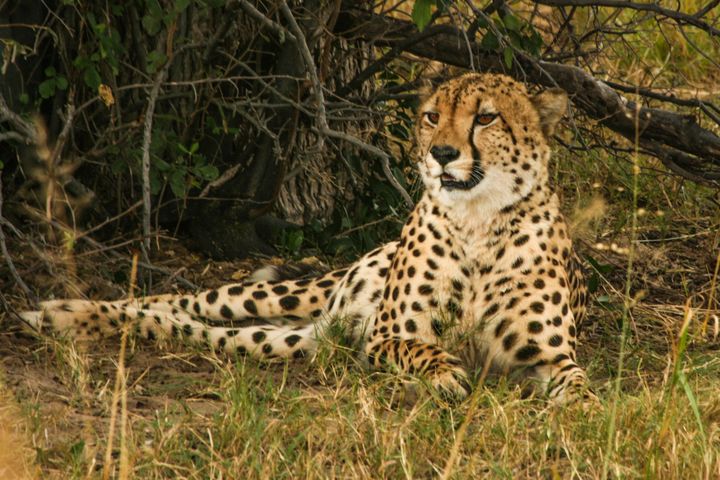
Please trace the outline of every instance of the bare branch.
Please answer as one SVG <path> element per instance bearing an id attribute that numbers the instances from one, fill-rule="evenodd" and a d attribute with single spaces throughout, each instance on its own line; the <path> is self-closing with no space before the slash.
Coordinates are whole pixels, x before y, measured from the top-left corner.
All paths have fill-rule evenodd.
<path id="1" fill-rule="evenodd" d="M 699 19 L 708 12 L 701 11 L 702 15 L 691 15 L 675 10 L 668 9 L 661 6 L 657 3 L 639 3 L 622 0 L 537 0 L 538 3 L 550 6 L 601 7 L 606 7 L 628 9 L 650 12 L 672 19 L 679 25 L 688 24 L 705 31 L 714 36 L 720 36 L 720 30 Z"/>
<path id="2" fill-rule="evenodd" d="M 164 80 L 171 62 L 169 59 L 164 66 L 159 70 L 157 74 L 148 98 L 148 104 L 145 115 L 144 130 L 142 148 L 142 172 L 143 188 L 142 192 L 143 196 L 143 241 L 146 251 L 149 252 L 151 243 L 151 199 L 150 176 L 150 146 L 152 138 L 152 130 L 154 111 L 161 84 Z"/>
<path id="3" fill-rule="evenodd" d="M 31 122 L 26 121 L 16 113 L 9 108 L 2 94 L 0 94 L 0 123 L 5 122 L 10 123 L 15 130 L 17 135 L 21 136 L 22 140 L 26 143 L 34 143 L 36 135 L 35 129 Z M 17 140 L 18 137 L 10 135 L 11 132 L 2 132 Z"/>
<path id="4" fill-rule="evenodd" d="M 627 101 L 608 85 L 580 68 L 575 66 L 537 60 L 520 51 L 515 51 L 515 61 L 512 69 L 508 70 L 499 55 L 481 49 L 476 41 L 469 45 L 476 60 L 475 65 L 481 70 L 507 73 L 521 80 L 546 86 L 560 86 L 570 94 L 576 107 L 603 125 L 632 141 L 634 137 L 636 127 L 633 121 L 634 102 Z M 717 186 L 717 175 L 720 170 L 720 137 L 699 125 L 693 116 L 655 108 L 641 107 L 639 115 L 640 141 L 673 171 L 686 173 L 685 178 Z M 371 41 L 378 45 L 394 47 L 402 41 L 402 33 L 407 31 L 409 22 L 382 16 L 350 7 L 342 11 L 337 30 L 340 35 Z M 448 25 L 438 25 L 430 28 L 443 29 L 425 41 L 415 43 L 406 48 L 407 52 L 426 58 L 469 69 L 468 52 L 460 30 Z"/>
<path id="5" fill-rule="evenodd" d="M 37 298 L 28 287 L 17 271 L 10 255 L 7 249 L 6 241 L 2 225 L 8 222 L 4 218 L 2 214 L 3 201 L 2 180 L 0 175 L 0 249 L 10 272 L 17 285 L 21 288 L 27 297 L 37 305 L 38 300 Z M 0 169 L 0 174 L 3 172 Z"/>
<path id="6" fill-rule="evenodd" d="M 240 5 L 250 17 L 258 21 L 266 27 L 276 33 L 282 44 L 287 36 L 291 41 L 296 42 L 297 40 L 294 35 L 282 26 L 273 21 L 261 12 L 246 0 L 238 0 Z M 286 3 L 285 6 L 287 8 Z"/>
<path id="7" fill-rule="evenodd" d="M 333 130 L 328 130 L 324 133 L 329 137 L 341 139 L 375 155 L 381 159 L 382 169 L 387 179 L 391 184 L 401 195 L 409 208 L 413 208 L 414 204 L 411 197 L 403 187 L 399 183 L 392 173 L 390 166 L 390 156 L 382 150 L 355 137 L 346 133 Z M 315 128 L 313 131 L 317 131 Z"/>
<path id="8" fill-rule="evenodd" d="M 317 106 L 317 120 L 319 127 L 320 134 L 317 147 L 321 151 L 324 141 L 323 137 L 329 129 L 327 121 L 323 88 L 317 74 L 317 69 L 313 58 L 306 41 L 305 37 L 296 20 L 285 0 L 280 3 L 280 9 L 287 21 L 288 21 L 289 27 L 295 38 L 296 43 L 305 63 L 306 69 L 312 83 Z"/>

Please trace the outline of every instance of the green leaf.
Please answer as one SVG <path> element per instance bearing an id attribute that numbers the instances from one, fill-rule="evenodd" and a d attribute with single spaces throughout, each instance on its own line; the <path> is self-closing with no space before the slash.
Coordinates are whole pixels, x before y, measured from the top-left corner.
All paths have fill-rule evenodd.
<path id="1" fill-rule="evenodd" d="M 170 170 L 171 169 L 171 165 L 167 162 L 164 160 L 160 158 L 156 158 L 153 162 L 153 167 L 157 169 L 158 171 L 162 172 L 166 172 Z"/>
<path id="2" fill-rule="evenodd" d="M 27 93 L 23 93 L 19 95 L 19 99 L 20 103 L 25 105 L 26 104 L 29 102 L 29 96 Z"/>
<path id="3" fill-rule="evenodd" d="M 504 26 L 510 31 L 519 32 L 523 26 L 519 18 L 511 14 L 507 14 L 502 18 Z"/>
<path id="4" fill-rule="evenodd" d="M 697 400 L 688 382 L 684 371 L 680 370 L 678 372 L 678 379 L 685 393 L 699 429 L 703 443 L 707 442 L 702 418 L 699 409 Z"/>
<path id="5" fill-rule="evenodd" d="M 151 74 L 157 72 L 162 65 L 166 62 L 167 58 L 165 54 L 161 52 L 153 50 L 148 54 L 147 58 L 148 62 L 147 67 L 147 72 Z"/>
<path id="6" fill-rule="evenodd" d="M 593 257 L 589 255 L 584 256 L 588 262 L 591 266 L 601 274 L 606 275 L 610 273 L 614 270 L 613 266 L 609 264 L 601 264 Z"/>
<path id="7" fill-rule="evenodd" d="M 42 98 L 45 99 L 52 97 L 54 95 L 56 88 L 56 84 L 55 79 L 51 78 L 44 81 L 39 85 L 39 92 Z"/>
<path id="8" fill-rule="evenodd" d="M 56 71 L 54 67 L 50 66 L 44 70 L 44 72 L 47 77 L 55 77 L 56 73 Z"/>
<path id="9" fill-rule="evenodd" d="M 73 457 L 79 457 L 83 454 L 85 446 L 85 441 L 81 440 L 72 445 L 70 448 L 70 452 Z"/>
<path id="10" fill-rule="evenodd" d="M 493 32 L 489 31 L 484 34 L 480 46 L 483 50 L 492 51 L 496 51 L 499 47 L 499 42 L 497 38 Z"/>
<path id="11" fill-rule="evenodd" d="M 89 66 L 85 71 L 83 75 L 83 79 L 86 85 L 95 92 L 101 83 L 101 79 L 100 75 L 95 67 L 96 66 Z"/>
<path id="12" fill-rule="evenodd" d="M 121 173 L 124 172 L 127 167 L 127 163 L 126 160 L 122 157 L 118 157 L 114 160 L 113 160 L 111 164 L 110 163 L 111 172 L 116 175 Z"/>
<path id="13" fill-rule="evenodd" d="M 158 175 L 156 174 L 151 170 L 150 180 L 150 184 L 151 194 L 155 195 L 159 194 L 163 184 L 162 183 Z"/>
<path id="14" fill-rule="evenodd" d="M 180 198 L 184 198 L 186 193 L 186 177 L 185 173 L 182 169 L 178 169 L 173 171 L 169 179 L 169 183 L 172 191 L 176 197 Z"/>
<path id="15" fill-rule="evenodd" d="M 436 5 L 436 0 L 415 0 L 411 14 L 411 18 L 421 32 L 429 23 L 432 16 L 432 7 Z"/>
<path id="16" fill-rule="evenodd" d="M 218 168 L 213 165 L 206 165 L 196 168 L 197 174 L 202 178 L 207 181 L 212 181 L 218 178 L 219 172 Z"/>
<path id="17" fill-rule="evenodd" d="M 159 31 L 161 27 L 161 17 L 156 16 L 149 14 L 142 17 L 142 23 L 143 27 L 148 34 L 152 36 L 156 35 Z"/>
<path id="18" fill-rule="evenodd" d="M 536 56 L 540 54 L 540 50 L 544 43 L 540 34 L 531 26 L 531 33 L 524 42 L 525 50 Z"/>
<path id="19" fill-rule="evenodd" d="M 610 302 L 610 297 L 607 295 L 601 295 L 596 297 L 596 302 L 599 304 L 609 304 Z"/>
<path id="20" fill-rule="evenodd" d="M 73 62 L 76 67 L 83 70 L 89 67 L 92 63 L 88 57 L 84 56 L 78 56 Z"/>
<path id="21" fill-rule="evenodd" d="M 509 68 L 507 69 L 512 68 L 514 56 L 513 51 L 511 47 L 505 47 L 503 51 L 504 62 L 506 67 Z"/>
<path id="22" fill-rule="evenodd" d="M 175 3 L 173 10 L 177 13 L 181 13 L 183 11 L 189 6 L 190 2 L 190 0 L 176 0 Z"/>
<path id="23" fill-rule="evenodd" d="M 302 230 L 296 230 L 289 232 L 287 240 L 287 246 L 289 250 L 293 253 L 299 251 L 304 239 L 304 235 Z"/>
<path id="24" fill-rule="evenodd" d="M 66 77 L 62 76 L 59 76 L 55 78 L 56 82 L 56 87 L 60 90 L 66 90 L 68 86 L 68 81 Z"/>
<path id="25" fill-rule="evenodd" d="M 218 169 L 215 165 L 203 165 L 202 167 L 198 167 L 196 170 L 199 176 L 204 180 L 211 182 L 216 179 L 220 175 L 220 171 Z"/>

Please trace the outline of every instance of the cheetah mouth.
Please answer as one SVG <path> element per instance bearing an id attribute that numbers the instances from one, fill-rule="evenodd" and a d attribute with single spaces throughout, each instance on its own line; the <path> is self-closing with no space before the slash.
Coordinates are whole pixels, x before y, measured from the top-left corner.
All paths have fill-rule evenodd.
<path id="1" fill-rule="evenodd" d="M 480 183 L 480 182 L 484 177 L 484 172 L 478 160 L 474 160 L 473 163 L 470 176 L 467 180 L 461 180 L 454 176 L 446 172 L 443 172 L 440 177 L 441 187 L 447 190 L 470 190 Z"/>
<path id="2" fill-rule="evenodd" d="M 455 177 L 447 173 L 443 173 L 440 178 L 441 178 L 441 182 L 458 182 L 459 180 Z"/>

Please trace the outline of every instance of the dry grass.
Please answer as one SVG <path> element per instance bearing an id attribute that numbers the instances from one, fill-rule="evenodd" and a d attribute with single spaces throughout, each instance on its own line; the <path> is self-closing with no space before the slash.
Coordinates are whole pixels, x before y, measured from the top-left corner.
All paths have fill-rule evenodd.
<path id="1" fill-rule="evenodd" d="M 447 478 L 719 478 L 720 472 L 720 357 L 718 353 L 716 271 L 720 217 L 706 190 L 686 184 L 677 189 L 673 179 L 641 175 L 638 180 L 646 215 L 637 217 L 635 262 L 629 276 L 631 302 L 626 301 L 627 258 L 622 247 L 630 242 L 628 182 L 631 166 L 573 161 L 559 154 L 556 167 L 561 184 L 576 186 L 563 192 L 567 206 L 586 205 L 597 211 L 597 197 L 606 198 L 603 216 L 584 215 L 579 247 L 600 268 L 592 278 L 597 288 L 589 326 L 583 332 L 580 356 L 603 403 L 598 409 L 586 413 L 576 406 L 563 410 L 548 409 L 542 399 L 521 399 L 519 388 L 504 378 L 492 378 L 478 386 L 472 398 L 458 406 L 448 406 L 421 387 L 418 402 L 409 405 L 399 381 L 391 374 L 368 373 L 342 344 L 340 334 L 332 338 L 314 361 L 265 368 L 240 358 L 231 359 L 173 344 L 162 349 L 130 337 L 125 356 L 127 383 L 125 446 L 121 452 L 118 428 L 110 452 L 115 466 L 125 456 L 130 478 L 429 478 L 447 474 Z M 2 367 L 21 410 L 38 465 L 45 478 L 95 478 L 109 464 L 105 458 L 113 400 L 112 380 L 117 372 L 118 342 L 84 348 L 69 341 L 10 336 L 0 336 Z M 236 270 L 250 270 L 249 265 L 206 264 L 194 258 L 188 274 L 194 281 L 211 286 L 230 280 Z M 627 304 L 627 340 L 618 390 L 615 394 L 623 312 Z M 594 249 L 594 245 L 616 243 L 618 248 Z"/>
<path id="2" fill-rule="evenodd" d="M 253 362 L 174 345 L 158 347 L 130 337 L 118 373 L 119 341 L 84 347 L 62 339 L 35 338 L 7 332 L 0 335 L 0 364 L 8 389 L 0 389 L 0 469 L 7 466 L 21 478 L 32 478 L 38 468 L 44 478 L 97 478 L 105 468 L 110 476 L 122 476 L 117 467 L 122 457 L 130 478 L 495 478 L 656 478 L 661 479 L 720 478 L 720 359 L 718 269 L 720 262 L 720 209 L 712 191 L 656 173 L 657 162 L 639 158 L 642 173 L 636 176 L 631 164 L 592 152 L 581 158 L 560 152 L 552 166 L 568 213 L 576 209 L 574 230 L 580 252 L 594 263 L 590 281 L 595 290 L 589 325 L 582 332 L 579 356 L 602 403 L 596 410 L 548 409 L 543 399 L 522 399 L 518 387 L 504 378 L 488 378 L 462 405 L 448 406 L 420 386 L 417 403 L 408 402 L 398 379 L 390 373 L 368 373 L 343 344 L 341 334 L 331 337 L 314 362 L 261 367 Z M 174 271 L 187 266 L 182 275 L 207 288 L 238 279 L 234 272 L 252 270 L 253 265 L 207 262 L 183 253 L 181 245 L 172 246 L 177 253 L 154 261 Z M 78 258 L 79 275 L 89 280 L 91 296 L 117 296 L 127 282 L 107 280 L 121 268 L 97 261 L 98 253 Z M 665 44 L 640 32 L 628 49 L 646 48 L 648 64 L 676 56 L 692 67 L 696 54 Z M 124 428 L 110 428 L 115 409 L 113 379 L 125 377 Z M 60 293 L 64 287 L 53 278 L 34 278 L 32 283 Z M 27 256 L 18 258 L 29 271 L 43 271 Z M 626 70 L 631 67 L 616 61 L 611 67 Z M 632 245 L 632 268 L 627 266 Z"/>

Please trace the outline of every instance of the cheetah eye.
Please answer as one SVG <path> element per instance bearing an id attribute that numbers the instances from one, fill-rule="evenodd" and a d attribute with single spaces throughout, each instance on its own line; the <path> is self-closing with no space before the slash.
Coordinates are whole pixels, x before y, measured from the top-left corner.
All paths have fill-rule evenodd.
<path id="1" fill-rule="evenodd" d="M 497 118 L 498 114 L 496 113 L 482 113 L 476 115 L 474 119 L 475 124 L 483 126 L 486 126 L 490 124 Z"/>
<path id="2" fill-rule="evenodd" d="M 437 125 L 437 124 L 439 120 L 440 114 L 436 112 L 425 112 L 425 117 L 430 124 L 434 126 Z"/>

